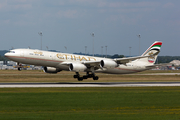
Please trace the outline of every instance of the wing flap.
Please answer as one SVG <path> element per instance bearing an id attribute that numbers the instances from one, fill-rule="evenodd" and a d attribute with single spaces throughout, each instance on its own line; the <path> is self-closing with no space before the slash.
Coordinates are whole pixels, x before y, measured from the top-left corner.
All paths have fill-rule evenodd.
<path id="1" fill-rule="evenodd" d="M 73 63 L 71 62 L 63 62 L 59 64 L 68 66 Z"/>
<path id="2" fill-rule="evenodd" d="M 85 61 L 81 62 L 81 63 L 87 66 L 96 66 L 96 67 L 100 65 L 100 61 Z"/>

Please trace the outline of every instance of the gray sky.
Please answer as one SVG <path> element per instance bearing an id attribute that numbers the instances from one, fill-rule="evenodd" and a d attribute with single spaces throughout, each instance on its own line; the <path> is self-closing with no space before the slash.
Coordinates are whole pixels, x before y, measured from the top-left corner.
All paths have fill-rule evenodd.
<path id="1" fill-rule="evenodd" d="M 180 56 L 179 50 L 180 42 L 180 6 L 180 0 L 0 0 L 0 42 L 1 40 L 0 50 L 7 50 L 12 48 L 28 48 L 28 46 L 34 49 L 40 49 L 40 37 L 37 32 L 43 31 L 43 49 L 45 50 L 47 45 L 49 49 L 72 53 L 77 52 L 85 52 L 85 46 L 87 46 L 87 52 L 92 54 L 93 42 L 93 38 L 90 34 L 94 32 L 95 53 L 101 54 L 101 46 L 104 46 L 103 52 L 105 53 L 105 46 L 108 46 L 108 54 L 118 54 L 129 55 L 129 47 L 131 47 L 131 55 L 139 55 L 139 40 L 137 36 L 139 33 L 141 36 L 141 46 L 140 48 L 141 54 L 155 41 L 162 41 L 163 43 L 160 55 Z M 67 51 L 65 48 L 66 45 Z"/>

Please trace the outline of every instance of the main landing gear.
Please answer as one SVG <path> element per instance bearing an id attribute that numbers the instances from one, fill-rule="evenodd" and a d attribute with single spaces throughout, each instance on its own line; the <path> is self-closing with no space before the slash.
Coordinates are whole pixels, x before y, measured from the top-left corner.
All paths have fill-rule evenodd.
<path id="1" fill-rule="evenodd" d="M 80 81 L 83 81 L 83 79 L 93 78 L 93 80 L 98 80 L 99 78 L 97 75 L 96 77 L 94 73 L 90 74 L 89 73 L 88 71 L 86 76 L 85 74 L 83 77 L 80 77 L 79 71 L 78 73 L 77 71 L 75 76 L 74 74 L 74 78 L 77 78 L 79 82 Z"/>

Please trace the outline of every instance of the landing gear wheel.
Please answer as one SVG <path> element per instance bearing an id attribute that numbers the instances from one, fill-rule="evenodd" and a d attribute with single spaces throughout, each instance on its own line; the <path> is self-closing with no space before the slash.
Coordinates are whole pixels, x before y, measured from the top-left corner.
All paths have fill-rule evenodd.
<path id="1" fill-rule="evenodd" d="M 83 77 L 78 77 L 78 81 L 83 81 Z"/>
<path id="2" fill-rule="evenodd" d="M 18 67 L 18 70 L 21 71 L 23 69 L 20 67 Z"/>
<path id="3" fill-rule="evenodd" d="M 87 76 L 83 76 L 83 79 L 87 79 L 89 77 Z"/>
<path id="4" fill-rule="evenodd" d="M 80 81 L 83 81 L 83 79 L 93 78 L 93 80 L 98 80 L 99 78 L 97 75 L 96 77 L 94 73 L 90 74 L 89 73 L 88 71 L 87 74 L 81 77 L 80 76 L 80 75 L 77 71 L 75 76 L 74 74 L 74 78 L 77 78 L 79 82 Z"/>
<path id="5" fill-rule="evenodd" d="M 98 80 L 100 78 L 98 76 L 94 76 L 93 79 L 94 80 Z"/>
<path id="6" fill-rule="evenodd" d="M 88 76 L 89 78 L 93 78 L 95 76 L 93 74 L 89 74 Z"/>
<path id="7" fill-rule="evenodd" d="M 74 78 L 79 78 L 79 75 L 74 75 Z"/>

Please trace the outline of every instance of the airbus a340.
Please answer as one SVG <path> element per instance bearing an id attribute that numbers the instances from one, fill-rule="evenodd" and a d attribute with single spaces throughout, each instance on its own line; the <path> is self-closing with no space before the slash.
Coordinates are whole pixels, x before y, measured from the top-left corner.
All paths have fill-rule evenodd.
<path id="1" fill-rule="evenodd" d="M 162 42 L 155 41 L 141 56 L 133 57 L 112 59 L 106 58 L 97 57 L 72 54 L 45 51 L 32 49 L 14 49 L 5 54 L 5 58 L 6 57 L 11 60 L 17 62 L 18 68 L 18 70 L 21 70 L 21 63 L 24 64 L 28 64 L 32 65 L 43 66 L 44 72 L 49 73 L 55 73 L 59 72 L 63 70 L 68 71 L 73 71 L 76 73 L 73 78 L 77 78 L 80 82 L 84 79 L 91 78 L 93 78 L 93 80 L 97 80 L 100 78 L 94 74 L 98 72 L 113 74 L 120 74 L 133 73 L 142 71 L 150 69 L 156 66 L 154 63 L 155 63 L 157 57 L 161 47 L 162 43 Z M 80 76 L 79 72 L 86 72 L 86 75 L 82 76 Z"/>

